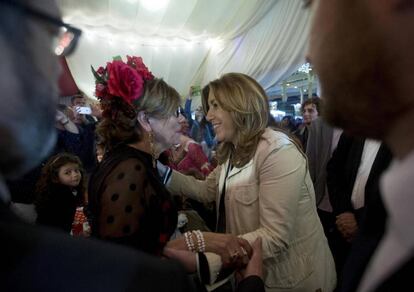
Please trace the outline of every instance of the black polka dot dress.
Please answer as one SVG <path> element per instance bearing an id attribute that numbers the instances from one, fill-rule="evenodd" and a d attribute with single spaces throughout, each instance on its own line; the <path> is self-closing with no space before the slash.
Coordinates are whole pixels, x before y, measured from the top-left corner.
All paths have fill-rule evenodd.
<path id="1" fill-rule="evenodd" d="M 177 214 L 170 195 L 160 180 L 156 171 L 152 166 L 152 159 L 150 155 L 131 147 L 123 145 L 116 148 L 105 157 L 96 172 L 92 175 L 89 185 L 89 209 L 91 217 L 92 235 L 107 240 L 133 247 L 155 255 L 160 255 L 164 246 L 176 228 Z"/>

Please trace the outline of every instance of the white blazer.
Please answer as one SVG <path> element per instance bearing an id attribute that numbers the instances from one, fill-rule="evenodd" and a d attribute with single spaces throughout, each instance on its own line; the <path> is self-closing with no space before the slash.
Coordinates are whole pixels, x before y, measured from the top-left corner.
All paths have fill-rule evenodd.
<path id="1" fill-rule="evenodd" d="M 336 282 L 335 266 L 323 229 L 316 211 L 315 194 L 308 170 L 306 157 L 284 133 L 266 128 L 253 159 L 241 168 L 234 167 L 225 179 L 229 161 L 218 167 L 211 173 L 205 181 L 200 181 L 174 171 L 167 186 L 171 193 L 185 195 L 200 201 L 216 201 L 218 211 L 224 183 L 226 179 L 225 201 L 226 221 L 226 228 L 227 232 L 243 237 L 252 244 L 257 237 L 262 237 L 264 276 L 266 291 L 322 291 L 331 291 L 335 288 Z M 221 265 L 220 256 L 206 253 L 211 271 L 210 279 L 214 281 Z"/>

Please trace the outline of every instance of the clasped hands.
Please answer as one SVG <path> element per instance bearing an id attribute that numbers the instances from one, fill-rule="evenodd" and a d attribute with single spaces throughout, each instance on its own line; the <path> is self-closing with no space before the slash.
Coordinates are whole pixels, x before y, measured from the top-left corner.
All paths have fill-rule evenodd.
<path id="1" fill-rule="evenodd" d="M 249 261 L 252 254 L 252 248 L 247 240 L 240 237 L 234 235 L 228 234 L 210 233 L 208 232 L 203 234 L 205 234 L 206 244 L 210 249 L 210 251 L 220 255 L 222 262 L 224 268 L 231 267 L 237 269 L 245 267 Z"/>
<path id="2" fill-rule="evenodd" d="M 252 254 L 252 248 L 247 240 L 230 234 L 224 234 L 208 232 L 203 232 L 206 248 L 205 247 L 206 252 L 211 252 L 220 255 L 222 262 L 223 268 L 229 268 L 240 269 L 246 266 Z M 169 256 L 175 253 L 180 255 L 180 259 L 182 260 L 183 252 L 175 252 L 172 250 L 183 251 L 190 257 L 192 253 L 188 252 L 188 249 L 184 239 L 180 238 L 171 241 L 167 243 L 165 252 L 168 252 Z"/>
<path id="3" fill-rule="evenodd" d="M 356 235 L 358 230 L 358 225 L 354 214 L 350 212 L 346 212 L 339 214 L 336 218 L 336 225 L 338 230 L 342 235 L 348 242 L 352 242 Z"/>

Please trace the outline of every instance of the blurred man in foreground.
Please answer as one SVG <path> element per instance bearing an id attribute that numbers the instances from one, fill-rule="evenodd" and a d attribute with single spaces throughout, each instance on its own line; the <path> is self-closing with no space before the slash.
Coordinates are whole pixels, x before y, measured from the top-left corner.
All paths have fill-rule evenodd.
<path id="1" fill-rule="evenodd" d="M 311 5 L 315 12 L 310 41 L 310 58 L 321 81 L 322 93 L 325 98 L 325 116 L 330 123 L 353 135 L 382 140 L 389 146 L 395 158 L 391 165 L 381 178 L 380 187 L 383 202 L 387 215 L 386 229 L 378 244 L 367 248 L 372 250 L 367 259 L 360 262 L 361 268 L 355 261 L 351 273 L 363 275 L 361 279 L 350 280 L 345 271 L 342 291 L 355 291 L 351 286 L 358 287 L 357 291 L 399 291 L 399 287 L 411 284 L 414 268 L 414 234 L 413 230 L 414 214 L 411 210 L 414 205 L 414 136 L 411 131 L 414 120 L 414 75 L 411 68 L 414 64 L 414 0 L 379 1 L 375 0 L 316 0 L 305 1 L 305 5 Z M 371 232 L 369 228 L 360 234 Z M 367 209 L 367 221 L 370 214 Z"/>
<path id="2" fill-rule="evenodd" d="M 55 144 L 55 136 L 54 123 L 56 111 L 57 92 L 56 88 L 59 69 L 56 55 L 68 53 L 79 35 L 80 31 L 61 22 L 55 4 L 50 0 L 36 1 L 0 0 L 0 94 L 1 105 L 0 114 L 0 239 L 2 243 L 0 267 L 0 291 L 173 291 L 191 291 L 186 272 L 172 260 L 160 260 L 135 251 L 92 240 L 77 240 L 58 232 L 21 222 L 9 209 L 10 198 L 3 179 L 19 176 L 38 164 L 48 153 Z M 63 27 L 74 39 L 62 43 L 64 36 L 57 41 L 58 46 L 51 47 Z"/>

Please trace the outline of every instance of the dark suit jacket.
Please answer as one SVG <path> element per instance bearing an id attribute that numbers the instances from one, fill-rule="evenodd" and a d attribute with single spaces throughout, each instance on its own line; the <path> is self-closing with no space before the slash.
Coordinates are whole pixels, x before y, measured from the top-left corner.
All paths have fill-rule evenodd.
<path id="1" fill-rule="evenodd" d="M 354 138 L 348 136 L 343 132 L 338 142 L 337 148 L 335 149 L 327 166 L 327 184 L 330 202 L 332 206 L 334 215 L 338 215 L 345 212 L 353 212 L 354 210 L 351 201 L 351 197 L 354 185 L 361 159 L 365 140 L 361 138 Z"/>
<path id="2" fill-rule="evenodd" d="M 162 260 L 131 249 L 91 239 L 75 239 L 63 233 L 49 229 L 23 223 L 11 213 L 5 204 L 0 202 L 0 241 L 2 246 L 0 259 L 0 291 L 69 291 L 73 292 L 88 291 L 194 291 L 185 272 L 180 265 L 171 260 Z"/>
<path id="3" fill-rule="evenodd" d="M 365 188 L 365 205 L 364 210 L 359 219 L 359 233 L 352 243 L 352 247 L 344 267 L 342 277 L 342 281 L 338 283 L 339 287 L 338 291 L 349 292 L 356 291 L 365 270 L 371 257 L 384 233 L 386 218 L 386 211 L 382 202 L 379 187 L 379 180 L 381 175 L 388 167 L 392 159 L 392 155 L 386 144 L 381 144 L 371 169 Z M 350 197 L 352 193 L 352 188 L 347 198 L 348 202 L 342 206 L 336 206 L 337 210 L 346 210 L 353 207 L 350 202 Z M 361 140 L 357 140 L 353 153 L 358 156 L 360 162 L 362 151 L 357 148 L 361 146 Z M 344 161 L 344 168 L 351 169 L 355 172 L 352 176 L 354 182 L 356 177 L 357 167 L 355 171 L 355 166 L 346 165 Z M 336 204 L 341 202 L 337 199 Z M 350 143 L 348 139 L 346 143 Z M 344 179 L 352 179 L 348 177 Z"/>

